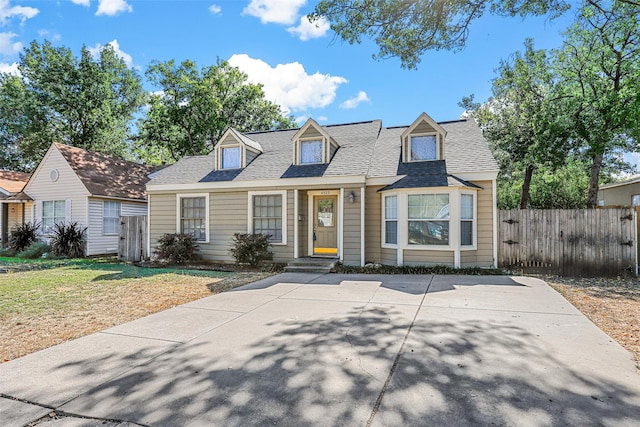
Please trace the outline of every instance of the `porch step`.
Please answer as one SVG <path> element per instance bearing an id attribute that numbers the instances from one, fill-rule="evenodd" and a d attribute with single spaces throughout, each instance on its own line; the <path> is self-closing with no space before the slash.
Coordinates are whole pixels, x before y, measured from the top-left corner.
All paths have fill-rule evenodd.
<path id="1" fill-rule="evenodd" d="M 334 258 L 315 258 L 310 257 L 306 258 L 299 258 L 292 261 L 285 267 L 285 272 L 299 272 L 322 273 L 330 273 L 334 268 L 338 260 Z"/>

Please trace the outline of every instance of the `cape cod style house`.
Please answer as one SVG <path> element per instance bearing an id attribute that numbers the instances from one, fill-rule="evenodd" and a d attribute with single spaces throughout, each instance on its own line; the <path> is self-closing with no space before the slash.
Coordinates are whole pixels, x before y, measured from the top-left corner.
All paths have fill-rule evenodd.
<path id="1" fill-rule="evenodd" d="M 87 237 L 86 256 L 117 253 L 119 238 L 121 216 L 147 215 L 147 205 L 145 185 L 155 168 L 101 154 L 62 144 L 53 143 L 22 190 L 3 203 L 20 202 L 21 215 L 20 221 L 41 224 L 38 232 L 41 239 L 48 240 L 55 224 L 76 222 L 83 227 L 87 227 Z"/>
<path id="2" fill-rule="evenodd" d="M 396 265 L 494 266 L 496 262 L 496 181 L 498 167 L 475 121 L 466 119 L 437 123 L 423 112 L 410 126 L 384 128 L 380 120 L 357 123 L 322 126 L 310 118 L 300 129 L 247 133 L 229 129 L 217 143 L 210 155 L 183 158 L 175 164 L 157 173 L 147 185 L 149 205 L 149 244 L 151 251 L 163 233 L 192 233 L 198 239 L 202 258 L 216 262 L 234 262 L 229 252 L 234 233 L 269 233 L 275 261 L 285 262 L 304 257 L 334 257 L 350 265 L 363 265 L 369 262 Z"/>

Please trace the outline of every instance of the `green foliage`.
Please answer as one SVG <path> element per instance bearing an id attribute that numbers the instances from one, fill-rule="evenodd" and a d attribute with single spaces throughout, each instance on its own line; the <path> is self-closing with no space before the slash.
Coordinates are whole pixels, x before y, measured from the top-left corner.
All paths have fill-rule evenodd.
<path id="1" fill-rule="evenodd" d="M 52 237 L 50 241 L 51 249 L 51 253 L 55 256 L 69 258 L 81 258 L 85 256 L 86 240 L 86 227 L 81 227 L 76 221 L 69 224 L 56 223 L 54 228 Z"/>
<path id="2" fill-rule="evenodd" d="M 229 65 L 227 61 L 220 61 L 215 65 L 199 69 L 194 62 L 188 60 L 178 64 L 173 60 L 163 62 L 155 62 L 148 68 L 146 75 L 149 81 L 161 90 L 160 93 L 148 95 L 149 112 L 138 122 L 140 133 L 136 141 L 136 152 L 142 159 L 153 162 L 177 160 L 187 155 L 202 155 L 211 152 L 215 143 L 230 126 L 242 132 L 295 127 L 295 123 L 292 118 L 283 116 L 278 106 L 266 100 L 261 85 L 248 83 L 248 77 L 238 69 Z"/>
<path id="3" fill-rule="evenodd" d="M 473 275 L 502 275 L 507 274 L 501 269 L 474 267 L 456 268 L 444 265 L 439 265 L 427 266 L 423 265 L 409 266 L 400 266 L 382 265 L 377 268 L 372 268 L 351 266 L 347 266 L 339 263 L 336 267 L 336 272 L 346 274 L 415 274 L 419 275 L 428 274 L 450 274 Z"/>
<path id="4" fill-rule="evenodd" d="M 69 48 L 53 46 L 48 40 L 42 44 L 34 41 L 21 53 L 19 63 L 20 76 L 0 75 L 0 135 L 3 155 L 0 155 L 1 167 L 14 167 L 21 170 L 31 169 L 40 160 L 52 141 L 58 142 L 122 157 L 128 153 L 129 125 L 144 100 L 141 79 L 135 70 L 128 68 L 110 45 L 104 46 L 96 56 L 83 46 L 80 57 L 76 59 Z"/>
<path id="5" fill-rule="evenodd" d="M 9 237 L 9 247 L 16 253 L 23 251 L 38 239 L 36 234 L 40 224 L 28 223 L 19 223 L 12 226 Z"/>
<path id="6" fill-rule="evenodd" d="M 429 50 L 460 50 L 465 46 L 471 23 L 487 12 L 496 15 L 507 16 L 548 15 L 556 17 L 569 8 L 569 2 L 562 0 L 514 0 L 510 1 L 490 0 L 462 1 L 436 0 L 417 0 L 413 1 L 393 0 L 322 0 L 316 6 L 313 13 L 309 17 L 312 22 L 324 19 L 328 20 L 337 36 L 351 44 L 360 43 L 363 36 L 373 39 L 380 49 L 377 58 L 398 57 L 403 67 L 411 69 L 416 68 L 422 55 Z"/>
<path id="7" fill-rule="evenodd" d="M 610 3 L 590 1 L 581 10 L 574 25 L 565 33 L 565 42 L 563 48 L 557 51 L 555 57 L 555 71 L 559 80 L 557 100 L 562 112 L 571 118 L 571 139 L 581 146 L 583 155 L 590 159 L 591 167 L 587 206 L 592 207 L 596 205 L 601 171 L 610 157 L 618 150 L 637 151 L 640 134 L 640 50 L 639 32 L 640 6 L 637 2 L 614 1 Z"/>
<path id="8" fill-rule="evenodd" d="M 195 238 L 191 234 L 176 233 L 171 234 L 165 234 L 159 238 L 156 251 L 154 252 L 161 262 L 180 264 L 189 261 L 197 261 L 197 256 L 196 252 L 199 247 Z"/>
<path id="9" fill-rule="evenodd" d="M 269 235 L 261 234 L 247 234 L 235 233 L 233 239 L 232 247 L 229 251 L 239 264 L 247 264 L 253 267 L 259 265 L 262 261 L 271 260 L 273 259 L 273 254 L 270 250 Z"/>
<path id="10" fill-rule="evenodd" d="M 17 254 L 17 257 L 23 259 L 34 259 L 41 258 L 43 254 L 48 253 L 51 249 L 47 243 L 43 242 L 34 242 L 25 249 Z"/>
<path id="11" fill-rule="evenodd" d="M 531 180 L 530 200 L 529 207 L 536 209 L 579 209 L 586 208 L 587 200 L 587 192 L 589 181 L 589 166 L 588 162 L 571 157 L 564 166 L 557 168 L 546 166 L 539 167 Z M 497 185 L 498 194 L 497 199 L 498 209 L 515 209 L 519 207 L 523 174 L 521 170 L 509 176 L 499 175 Z"/>

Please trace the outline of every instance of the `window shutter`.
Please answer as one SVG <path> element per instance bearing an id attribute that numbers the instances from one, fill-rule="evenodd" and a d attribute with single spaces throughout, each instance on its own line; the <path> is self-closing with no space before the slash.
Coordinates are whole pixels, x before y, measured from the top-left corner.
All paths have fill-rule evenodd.
<path id="1" fill-rule="evenodd" d="M 35 209 L 35 213 L 34 217 L 36 222 L 41 224 L 42 222 L 43 208 L 43 203 L 41 200 L 37 200 Z"/>
<path id="2" fill-rule="evenodd" d="M 71 223 L 72 218 L 71 211 L 71 199 L 67 199 L 66 201 L 65 199 L 65 223 L 67 224 Z"/>

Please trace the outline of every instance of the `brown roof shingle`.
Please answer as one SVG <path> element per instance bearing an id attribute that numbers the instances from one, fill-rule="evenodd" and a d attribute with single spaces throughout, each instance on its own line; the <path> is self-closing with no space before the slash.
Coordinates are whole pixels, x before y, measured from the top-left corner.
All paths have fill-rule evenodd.
<path id="1" fill-rule="evenodd" d="M 29 179 L 30 174 L 26 173 L 12 171 L 8 171 L 0 170 L 0 188 L 5 190 L 10 193 L 17 193 L 21 191 Z"/>
<path id="2" fill-rule="evenodd" d="M 140 200 L 146 200 L 146 184 L 149 180 L 148 175 L 154 172 L 157 168 L 109 156 L 105 154 L 89 151 L 79 148 L 57 143 L 56 146 L 90 193 L 94 196 L 99 196 Z"/>

